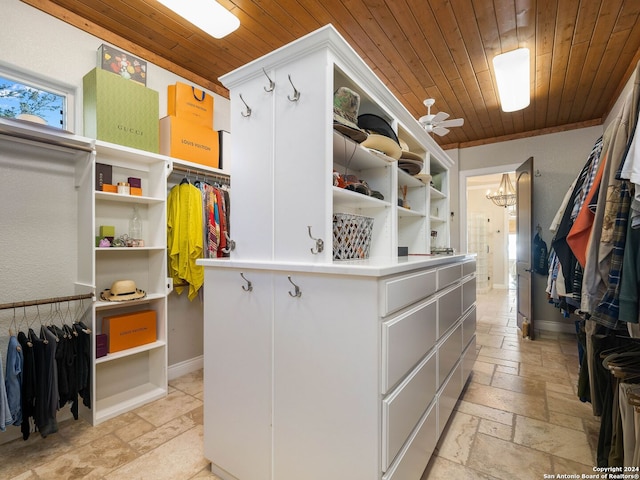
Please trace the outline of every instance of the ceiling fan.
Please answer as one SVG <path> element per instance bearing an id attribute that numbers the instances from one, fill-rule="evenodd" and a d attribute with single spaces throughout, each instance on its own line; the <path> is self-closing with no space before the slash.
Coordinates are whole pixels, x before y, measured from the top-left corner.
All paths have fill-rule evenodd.
<path id="1" fill-rule="evenodd" d="M 460 118 L 448 120 L 449 114 L 444 112 L 439 112 L 435 115 L 431 114 L 430 109 L 435 103 L 435 99 L 430 98 L 423 101 L 428 110 L 427 115 L 420 117 L 419 122 L 425 129 L 429 133 L 435 133 L 440 136 L 445 136 L 450 130 L 446 127 L 458 127 L 464 125 L 464 119 Z"/>

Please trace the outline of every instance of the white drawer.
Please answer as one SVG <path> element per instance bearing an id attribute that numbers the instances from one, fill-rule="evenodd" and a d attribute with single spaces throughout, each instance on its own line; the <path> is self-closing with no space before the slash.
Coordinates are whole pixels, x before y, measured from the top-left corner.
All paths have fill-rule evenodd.
<path id="1" fill-rule="evenodd" d="M 462 263 L 457 264 L 443 267 L 437 269 L 438 275 L 438 288 L 439 290 L 445 287 L 454 283 L 460 279 L 462 275 Z"/>
<path id="2" fill-rule="evenodd" d="M 448 379 L 445 385 L 440 392 L 438 399 L 438 437 L 439 437 L 447 423 L 447 422 L 453 411 L 463 387 L 462 376 L 461 371 L 462 367 L 462 363 L 459 363 Z"/>
<path id="3" fill-rule="evenodd" d="M 462 304 L 463 305 L 462 310 L 463 312 L 467 310 L 476 300 L 476 277 L 472 277 L 463 283 Z"/>
<path id="4" fill-rule="evenodd" d="M 400 384 L 396 389 L 383 400 L 382 409 L 382 467 L 385 472 L 405 442 L 427 408 L 434 398 L 437 390 L 436 379 L 437 372 L 436 365 L 436 357 L 435 352 L 422 361 L 405 381 Z"/>
<path id="5" fill-rule="evenodd" d="M 419 479 L 424 471 L 435 448 L 438 439 L 436 435 L 437 427 L 437 412 L 436 403 L 435 401 L 421 419 L 416 429 L 412 434 L 407 444 L 403 447 L 396 460 L 383 476 L 381 480 L 396 480 Z"/>
<path id="6" fill-rule="evenodd" d="M 475 335 L 476 327 L 476 310 L 475 305 L 466 315 L 463 321 L 463 338 L 462 343 L 463 347 L 466 347 L 471 339 Z"/>
<path id="7" fill-rule="evenodd" d="M 401 309 L 433 294 L 436 290 L 436 269 L 403 276 L 393 277 L 382 281 L 382 293 L 381 297 L 382 303 L 381 308 L 383 316 Z"/>
<path id="8" fill-rule="evenodd" d="M 473 261 L 468 261 L 463 263 L 463 276 L 466 276 L 476 271 L 476 262 L 475 260 Z"/>
<path id="9" fill-rule="evenodd" d="M 424 302 L 412 309 L 382 323 L 382 370 L 381 393 L 385 393 L 406 375 L 435 344 L 437 337 L 437 300 L 433 298 Z"/>
<path id="10" fill-rule="evenodd" d="M 462 346 L 462 325 L 458 325 L 446 338 L 438 348 L 438 361 L 439 365 L 438 370 L 439 378 L 438 382 L 442 383 L 456 363 L 460 358 L 463 349 Z"/>
<path id="11" fill-rule="evenodd" d="M 462 286 L 458 285 L 450 290 L 438 296 L 438 334 L 440 338 L 459 320 L 462 313 Z"/>

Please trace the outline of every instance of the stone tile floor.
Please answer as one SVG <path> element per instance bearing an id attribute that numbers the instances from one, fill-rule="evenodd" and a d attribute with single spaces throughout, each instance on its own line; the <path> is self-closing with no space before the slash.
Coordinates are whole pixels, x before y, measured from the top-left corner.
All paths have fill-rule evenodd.
<path id="1" fill-rule="evenodd" d="M 426 479 L 543 479 L 545 474 L 591 474 L 599 424 L 592 414 L 590 405 L 581 403 L 574 394 L 578 371 L 577 347 L 574 335 L 542 334 L 534 341 L 522 339 L 515 325 L 515 298 L 511 292 L 497 290 L 478 296 L 477 315 L 477 345 L 479 353 L 472 376 L 422 478 Z M 69 420 L 61 423 L 59 432 L 44 439 L 35 434 L 26 442 L 19 439 L 0 446 L 0 479 L 51 479 L 60 480 L 83 479 L 130 480 L 141 479 L 168 480 L 215 479 L 203 454 L 203 395 L 202 370 L 171 380 L 168 397 L 93 427 L 82 421 Z"/>

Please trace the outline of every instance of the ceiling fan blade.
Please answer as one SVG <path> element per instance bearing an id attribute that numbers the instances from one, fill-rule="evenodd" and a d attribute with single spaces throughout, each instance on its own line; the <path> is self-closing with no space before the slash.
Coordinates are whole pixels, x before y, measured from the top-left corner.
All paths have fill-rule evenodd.
<path id="1" fill-rule="evenodd" d="M 453 119 L 444 121 L 439 123 L 439 126 L 444 127 L 459 127 L 463 125 L 464 123 L 464 119 L 462 118 L 456 118 L 458 119 Z"/>
<path id="2" fill-rule="evenodd" d="M 433 132 L 440 136 L 443 136 L 449 133 L 450 131 L 449 129 L 439 126 L 434 126 L 432 130 Z"/>
<path id="3" fill-rule="evenodd" d="M 447 119 L 449 116 L 449 114 L 445 112 L 438 112 L 432 119 L 432 123 L 437 123 Z"/>

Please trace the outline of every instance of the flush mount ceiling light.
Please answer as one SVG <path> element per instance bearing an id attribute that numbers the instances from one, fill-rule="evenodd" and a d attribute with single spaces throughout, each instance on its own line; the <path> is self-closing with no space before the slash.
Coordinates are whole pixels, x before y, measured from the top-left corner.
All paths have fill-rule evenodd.
<path id="1" fill-rule="evenodd" d="M 495 56 L 493 62 L 497 86 L 501 104 L 501 107 L 504 112 L 513 112 L 524 108 L 528 106 L 530 102 L 530 56 L 528 48 L 519 48 L 519 49 Z"/>
<path id="2" fill-rule="evenodd" d="M 487 192 L 486 198 L 491 200 L 496 206 L 504 207 L 506 208 L 516 204 L 516 193 L 508 173 L 504 173 L 497 191 L 490 193 L 490 191 Z"/>
<path id="3" fill-rule="evenodd" d="M 213 0 L 157 0 L 162 4 L 194 25 L 215 38 L 221 38 L 236 30 L 240 24 L 239 19 L 229 11 L 217 2 Z"/>

